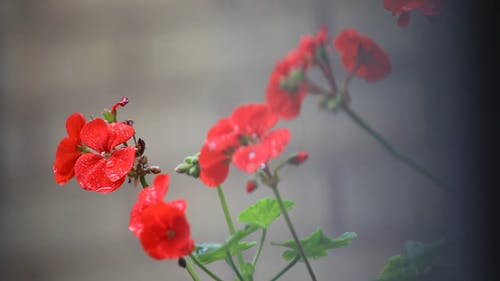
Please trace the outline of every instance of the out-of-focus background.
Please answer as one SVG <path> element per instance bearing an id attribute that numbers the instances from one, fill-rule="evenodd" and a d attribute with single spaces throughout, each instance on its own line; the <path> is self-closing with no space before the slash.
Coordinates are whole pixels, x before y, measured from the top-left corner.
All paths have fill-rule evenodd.
<path id="1" fill-rule="evenodd" d="M 215 191 L 188 177 L 173 174 L 173 169 L 184 157 L 199 151 L 209 127 L 240 104 L 263 101 L 268 78 L 276 62 L 297 45 L 302 34 L 314 33 L 323 25 L 327 26 L 332 38 L 344 28 L 351 27 L 372 38 L 390 55 L 394 73 L 376 84 L 354 79 L 351 84 L 352 107 L 398 147 L 447 181 L 458 190 L 467 182 L 467 110 L 462 95 L 461 32 L 456 27 L 462 12 L 456 2 L 450 3 L 439 20 L 432 23 L 418 13 L 413 13 L 410 27 L 400 29 L 389 11 L 383 9 L 382 1 L 343 0 L 337 1 L 316 0 L 312 1 L 145 0 L 141 1 L 5 0 L 0 3 L 0 54 L 3 182 L 0 192 L 0 279 L 5 281 L 114 280 L 191 280 L 173 261 L 155 261 L 144 253 L 137 239 L 128 229 L 129 212 L 139 189 L 127 184 L 112 194 L 104 195 L 83 191 L 73 180 L 62 188 L 54 182 L 51 169 L 57 144 L 65 135 L 65 118 L 74 111 L 96 116 L 124 96 L 130 97 L 130 103 L 118 112 L 120 118 L 134 120 L 137 134 L 146 140 L 149 160 L 172 174 L 168 199 L 186 198 L 193 237 L 196 241 L 225 241 L 227 231 Z M 307 97 L 298 120 L 278 124 L 290 128 L 293 136 L 285 154 L 306 149 L 311 157 L 302 167 L 285 169 L 280 189 L 285 197 L 298 203 L 291 214 L 301 237 L 321 226 L 328 235 L 335 236 L 354 230 L 359 236 L 351 246 L 330 252 L 330 257 L 312 262 L 319 280 L 373 280 L 391 255 L 402 254 L 404 240 L 411 239 L 429 242 L 467 227 L 471 217 L 463 217 L 462 205 L 423 177 L 395 160 L 378 144 L 343 114 L 330 114 L 317 110 L 315 97 Z M 249 195 L 244 190 L 247 175 L 233 168 L 224 188 L 234 215 L 259 198 L 273 195 L 264 187 Z M 284 266 L 278 251 L 266 246 L 254 280 L 267 280 Z M 291 239 L 281 219 L 269 230 L 269 242 Z M 305 266 L 298 264 L 283 280 L 307 280 Z M 335 51 L 331 55 L 336 77 L 341 80 L 346 76 Z M 224 262 L 212 266 L 226 281 L 233 279 Z M 456 268 L 461 251 L 454 251 L 441 265 Z"/>

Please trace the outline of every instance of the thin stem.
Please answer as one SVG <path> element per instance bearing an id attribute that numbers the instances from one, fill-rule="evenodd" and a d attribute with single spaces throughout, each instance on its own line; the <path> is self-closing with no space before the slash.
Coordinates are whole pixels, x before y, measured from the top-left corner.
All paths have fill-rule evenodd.
<path id="1" fill-rule="evenodd" d="M 266 237 L 267 231 L 266 227 L 265 229 L 264 227 L 262 230 L 261 238 L 259 242 L 259 246 L 255 255 L 253 259 L 252 264 L 252 265 L 255 270 L 256 264 L 260 256 L 263 246 Z"/>
<path id="2" fill-rule="evenodd" d="M 186 269 L 193 280 L 194 281 L 199 281 L 201 280 L 196 272 L 189 261 L 187 261 L 186 265 Z"/>
<path id="3" fill-rule="evenodd" d="M 220 202 L 226 221 L 230 234 L 233 235 L 236 231 L 232 218 L 230 214 L 226 200 L 224 194 L 220 185 L 216 187 L 218 194 Z M 237 248 L 236 253 L 240 267 L 244 266 L 244 262 L 242 254 L 239 249 L 240 248 Z"/>
<path id="4" fill-rule="evenodd" d="M 222 281 L 222 279 L 220 278 L 207 268 L 192 254 L 189 255 L 192 261 L 201 269 L 214 280 L 218 281 Z"/>
<path id="5" fill-rule="evenodd" d="M 226 260 L 229 264 L 233 270 L 235 272 L 237 276 L 240 281 L 244 281 L 243 277 L 234 263 L 234 262 L 230 253 L 227 250 L 226 255 Z"/>
<path id="6" fill-rule="evenodd" d="M 300 260 L 300 257 L 296 257 L 284 268 L 274 277 L 269 281 L 275 281 L 290 269 Z"/>
<path id="7" fill-rule="evenodd" d="M 277 185 L 274 185 L 270 187 L 273 191 L 279 206 L 291 233 L 299 251 L 300 255 L 302 259 L 306 265 L 308 271 L 311 278 L 311 280 L 315 281 L 316 279 L 312 268 L 307 258 L 304 250 L 296 232 L 290 219 L 288 213 L 284 204 L 281 196 L 277 187 Z"/>
<path id="8" fill-rule="evenodd" d="M 434 183 L 441 188 L 446 191 L 450 191 L 448 185 L 425 168 L 414 161 L 414 160 L 398 151 L 395 147 L 390 144 L 383 136 L 374 129 L 356 113 L 352 109 L 345 104 L 342 108 L 346 113 L 356 124 L 362 128 L 367 132 L 377 141 L 390 153 L 397 159 L 416 171 L 430 179 Z"/>
<path id="9" fill-rule="evenodd" d="M 146 180 L 145 175 L 141 175 L 139 178 L 142 186 L 144 188 L 148 186 L 149 186 L 149 185 Z"/>

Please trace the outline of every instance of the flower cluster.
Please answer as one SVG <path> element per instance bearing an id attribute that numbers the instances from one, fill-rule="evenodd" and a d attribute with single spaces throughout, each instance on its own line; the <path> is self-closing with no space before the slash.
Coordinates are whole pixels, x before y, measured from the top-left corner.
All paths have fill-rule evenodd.
<path id="1" fill-rule="evenodd" d="M 278 61 L 270 77 L 266 93 L 266 101 L 273 112 L 283 119 L 294 119 L 300 114 L 301 105 L 307 93 L 314 85 L 308 77 L 306 71 L 312 67 L 319 67 L 331 85 L 332 91 L 328 96 L 336 97 L 338 89 L 332 71 L 328 55 L 328 31 L 323 27 L 315 36 L 309 35 L 302 37 L 298 47 L 287 54 L 284 59 Z M 342 63 L 345 68 L 351 75 L 355 75 L 369 82 L 375 82 L 384 78 L 391 73 L 391 65 L 387 55 L 373 40 L 366 36 L 360 34 L 352 28 L 344 29 L 331 43 L 340 54 Z M 347 89 L 343 89 L 345 93 Z"/>
<path id="2" fill-rule="evenodd" d="M 127 177 L 136 184 L 140 182 L 143 188 L 139 193 L 130 213 L 129 230 L 138 237 L 145 252 L 154 259 L 179 259 L 179 264 L 187 269 L 196 281 L 196 276 L 182 257 L 190 255 L 194 262 L 215 280 L 221 280 L 202 265 L 220 259 L 226 259 L 241 280 L 252 280 L 256 262 L 259 256 L 268 226 L 278 217 L 283 214 L 294 240 L 272 244 L 289 248 L 283 254 L 284 260 L 302 261 L 307 267 L 312 280 L 316 280 L 308 259 L 326 256 L 326 250 L 347 245 L 356 237 L 356 233 L 346 233 L 334 240 L 325 236 L 321 230 L 317 230 L 307 238 L 299 240 L 286 211 L 295 205 L 290 201 L 283 201 L 278 190 L 278 170 L 287 165 L 299 166 L 309 158 L 309 153 L 300 151 L 280 163 L 273 171 L 269 167 L 269 162 L 282 154 L 292 137 L 288 128 L 274 128 L 280 120 L 292 120 L 300 115 L 302 104 L 307 94 L 320 96 L 320 107 L 334 111 L 343 110 L 362 128 L 366 130 L 392 154 L 411 167 L 427 176 L 432 175 L 395 150 L 373 129 L 349 108 L 348 88 L 351 78 L 357 77 L 368 82 L 375 82 L 385 78 L 393 71 L 388 56 L 382 48 L 370 38 L 351 28 L 343 29 L 331 42 L 325 26 L 314 35 L 303 36 L 300 40 L 298 46 L 277 62 L 269 78 L 265 94 L 265 102 L 240 105 L 228 116 L 217 121 L 209 130 L 199 152 L 186 158 L 174 170 L 201 180 L 207 186 L 217 188 L 228 227 L 232 236 L 223 244 L 198 244 L 191 238 L 189 222 L 186 217 L 187 202 L 183 199 L 164 201 L 169 188 L 170 176 L 155 166 L 149 166 L 148 159 L 144 153 L 147 144 L 140 138 L 136 139 L 133 121 L 117 121 L 117 111 L 128 104 L 128 98 L 123 98 L 103 113 L 103 118 L 94 118 L 89 121 L 80 113 L 73 113 L 66 120 L 67 136 L 60 141 L 57 147 L 53 169 L 55 181 L 60 185 L 64 185 L 74 177 L 82 189 L 102 193 L 110 193 L 122 186 Z M 245 229 L 235 230 L 220 185 L 227 179 L 231 163 L 240 170 L 257 176 L 247 181 L 245 188 L 249 194 L 258 188 L 259 182 L 273 189 L 276 199 L 265 198 L 240 213 L 239 220 L 246 224 Z M 432 17 L 439 15 L 443 0 L 384 0 L 384 8 L 399 16 L 398 23 L 401 27 L 408 25 L 411 11 L 418 10 L 425 15 Z M 240 240 L 262 228 L 261 244 L 252 263 L 245 263 L 242 252 L 253 245 Z M 337 51 L 347 74 L 341 86 L 337 86 L 329 56 L 333 49 Z M 328 85 L 324 87 L 316 83 L 308 75 L 312 67 L 320 70 Z M 147 174 L 157 174 L 152 185 L 147 184 Z M 239 270 L 232 260 L 232 254 L 239 256 Z M 204 257 L 201 263 L 195 257 Z M 282 270 L 272 281 L 282 275 Z"/>
<path id="3" fill-rule="evenodd" d="M 69 116 L 66 121 L 66 128 L 68 136 L 62 139 L 57 147 L 53 170 L 56 182 L 61 185 L 66 184 L 71 178 L 75 177 L 79 185 L 85 190 L 93 191 L 101 193 L 110 193 L 123 185 L 127 176 L 136 182 L 140 180 L 144 188 L 138 195 L 138 200 L 131 210 L 129 229 L 139 238 L 144 249 L 150 256 L 156 259 L 163 259 L 180 258 L 190 254 L 194 248 L 194 242 L 190 237 L 190 227 L 185 215 L 187 204 L 185 200 L 163 201 L 168 190 L 169 174 L 160 174 L 159 167 L 147 165 L 147 156 L 143 155 L 146 143 L 141 138 L 136 142 L 134 129 L 131 125 L 132 121 L 117 122 L 117 108 L 125 106 L 128 102 L 128 98 L 124 98 L 119 102 L 114 104 L 111 110 L 106 110 L 103 114 L 104 119 L 96 118 L 88 122 L 81 113 L 75 113 Z M 144 178 L 145 174 L 158 174 L 152 186 L 148 186 Z M 134 145 L 127 144 L 133 138 Z"/>
<path id="4" fill-rule="evenodd" d="M 432 19 L 440 15 L 442 7 L 444 4 L 445 0 L 384 0 L 384 8 L 392 12 L 393 15 L 398 16 L 397 24 L 402 27 L 408 26 L 410 22 L 410 18 L 412 10 L 417 10 L 430 19 Z"/>

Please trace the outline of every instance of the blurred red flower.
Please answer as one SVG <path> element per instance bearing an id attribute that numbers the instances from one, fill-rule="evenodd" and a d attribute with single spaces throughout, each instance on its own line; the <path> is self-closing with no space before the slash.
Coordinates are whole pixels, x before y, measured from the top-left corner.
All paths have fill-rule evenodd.
<path id="1" fill-rule="evenodd" d="M 80 135 L 82 143 L 95 151 L 81 155 L 76 162 L 75 167 L 75 174 L 78 182 L 82 188 L 103 193 L 112 192 L 122 185 L 125 179 L 126 174 L 131 170 L 135 157 L 135 147 L 129 146 L 121 146 L 126 142 L 134 135 L 134 129 L 130 126 L 119 122 L 111 123 L 107 123 L 102 119 L 98 118 L 86 124 L 81 130 Z"/>
<path id="2" fill-rule="evenodd" d="M 391 11 L 393 15 L 398 16 L 398 20 L 397 22 L 399 26 L 403 27 L 408 25 L 410 21 L 410 13 L 414 10 L 418 10 L 424 15 L 432 18 L 440 15 L 442 7 L 445 1 L 443 0 L 384 0 L 384 9 Z"/>
<path id="3" fill-rule="evenodd" d="M 80 144 L 81 146 L 80 132 L 86 122 L 85 117 L 80 113 L 74 113 L 68 117 L 66 121 L 66 128 L 68 136 L 62 139 L 58 145 L 55 160 L 53 166 L 53 171 L 55 180 L 59 185 L 63 185 L 74 176 L 74 167 L 77 160 L 81 155 L 82 153 L 79 149 Z"/>
<path id="4" fill-rule="evenodd" d="M 354 72 L 359 77 L 364 79 L 369 82 L 373 82 L 385 78 L 391 71 L 391 65 L 387 55 L 372 39 L 360 34 L 355 29 L 344 29 L 333 41 L 334 46 L 340 54 L 342 63 L 348 72 Z"/>
<path id="5" fill-rule="evenodd" d="M 201 180 L 208 186 L 214 187 L 222 183 L 227 177 L 231 160 L 236 167 L 248 173 L 254 173 L 266 163 L 280 154 L 286 146 L 290 138 L 290 132 L 286 129 L 279 129 L 269 132 L 269 131 L 278 121 L 277 117 L 266 104 L 248 104 L 236 108 L 230 117 L 222 119 L 215 124 L 209 131 L 206 139 L 199 156 L 199 162 L 201 170 L 200 175 Z"/>

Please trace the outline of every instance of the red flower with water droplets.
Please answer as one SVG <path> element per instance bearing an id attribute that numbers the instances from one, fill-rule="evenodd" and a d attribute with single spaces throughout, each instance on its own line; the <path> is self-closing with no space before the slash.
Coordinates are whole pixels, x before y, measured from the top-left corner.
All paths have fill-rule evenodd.
<path id="1" fill-rule="evenodd" d="M 53 167 L 54 176 L 56 181 L 59 185 L 63 185 L 74 176 L 74 167 L 76 162 L 82 153 L 79 149 L 81 143 L 80 136 L 80 132 L 86 122 L 85 117 L 80 113 L 74 113 L 68 117 L 66 121 L 66 128 L 68 136 L 61 140 L 57 147 L 55 160 Z"/>
<path id="2" fill-rule="evenodd" d="M 369 82 L 374 82 L 385 78 L 391 71 L 391 65 L 387 55 L 372 39 L 360 34 L 355 29 L 345 29 L 334 39 L 333 44 L 334 46 L 340 54 L 342 63 L 348 72 L 354 72 L 359 77 L 364 79 Z"/>
<path id="3" fill-rule="evenodd" d="M 134 134 L 134 129 L 130 126 L 119 122 L 111 123 L 107 123 L 102 119 L 98 118 L 86 124 L 82 129 L 80 133 L 80 137 L 83 144 L 94 151 L 90 153 L 86 153 L 79 157 L 75 165 L 75 172 L 76 178 L 81 187 L 85 189 L 105 193 L 112 192 L 122 185 L 128 172 L 131 170 L 135 157 L 135 148 L 131 146 L 123 146 Z"/>
<path id="4" fill-rule="evenodd" d="M 424 15 L 430 18 L 436 17 L 440 15 L 442 7 L 445 1 L 443 0 L 384 0 L 384 8 L 392 12 L 393 15 L 398 16 L 397 24 L 402 27 L 404 27 L 408 25 L 410 21 L 410 15 L 413 10 L 418 10 Z"/>
<path id="5" fill-rule="evenodd" d="M 141 213 L 140 218 L 143 228 L 140 237 L 141 244 L 146 252 L 152 257 L 156 259 L 176 259 L 190 254 L 194 249 L 194 241 L 190 236 L 190 227 L 185 214 L 185 209 L 179 208 L 179 204 L 166 202 L 159 202 L 148 207 Z"/>
<path id="6" fill-rule="evenodd" d="M 277 117 L 266 104 L 248 104 L 236 108 L 230 117 L 222 119 L 213 126 L 209 131 L 203 147 L 202 147 L 199 158 L 199 162 L 201 170 L 200 175 L 201 180 L 208 186 L 214 187 L 222 183 L 227 177 L 231 160 L 236 167 L 248 173 L 254 173 L 266 163 L 280 154 L 289 142 L 290 134 L 287 129 L 279 129 L 268 132 L 278 121 Z"/>

